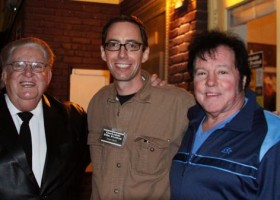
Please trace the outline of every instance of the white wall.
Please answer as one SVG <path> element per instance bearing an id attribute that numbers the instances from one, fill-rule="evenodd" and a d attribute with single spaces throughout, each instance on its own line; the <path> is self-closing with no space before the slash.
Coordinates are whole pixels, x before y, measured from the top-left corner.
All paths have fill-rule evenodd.
<path id="1" fill-rule="evenodd" d="M 76 102 L 80 105 L 81 105 L 86 111 L 88 106 L 89 102 L 93 96 L 98 90 L 104 86 L 109 84 L 110 82 L 110 74 L 108 70 L 98 70 L 80 69 L 76 69 L 74 68 L 70 77 L 70 101 Z"/>

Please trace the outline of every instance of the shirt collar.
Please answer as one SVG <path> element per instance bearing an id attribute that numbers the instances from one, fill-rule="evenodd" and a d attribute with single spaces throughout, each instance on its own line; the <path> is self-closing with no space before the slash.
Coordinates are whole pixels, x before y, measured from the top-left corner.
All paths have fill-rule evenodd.
<path id="1" fill-rule="evenodd" d="M 129 101 L 135 100 L 141 102 L 150 102 L 151 100 L 151 92 L 150 88 L 152 87 L 150 78 L 149 73 L 143 70 L 142 69 L 141 74 L 142 75 L 144 82 L 144 86 L 136 93 L 134 97 L 130 100 Z M 110 84 L 109 88 L 110 92 L 108 100 L 110 102 L 118 102 L 117 96 L 117 92 L 115 87 L 114 84 Z"/>
<path id="2" fill-rule="evenodd" d="M 4 94 L 7 105 L 8 108 L 12 116 L 13 115 L 17 115 L 17 113 L 21 112 L 20 110 L 15 107 L 11 101 L 6 93 Z M 41 99 L 35 109 L 31 110 L 30 112 L 35 116 L 42 116 L 43 111 L 42 104 L 42 99 Z"/>

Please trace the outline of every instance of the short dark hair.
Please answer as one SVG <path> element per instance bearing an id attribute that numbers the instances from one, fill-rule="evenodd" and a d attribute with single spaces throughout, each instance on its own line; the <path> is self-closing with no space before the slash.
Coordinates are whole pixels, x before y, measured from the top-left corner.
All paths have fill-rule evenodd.
<path id="1" fill-rule="evenodd" d="M 245 87 L 248 87 L 251 79 L 251 72 L 248 60 L 248 55 L 247 50 L 245 44 L 241 38 L 235 34 L 231 32 L 224 32 L 217 30 L 209 30 L 211 31 L 206 31 L 198 33 L 193 37 L 188 48 L 189 52 L 188 64 L 187 68 L 193 80 L 194 66 L 195 58 L 199 58 L 205 60 L 205 55 L 213 55 L 216 51 L 219 46 L 225 46 L 233 50 L 235 59 L 235 67 L 238 69 L 240 77 L 239 84 L 240 89 L 242 89 L 242 85 L 243 77 L 246 76 L 246 80 Z"/>
<path id="2" fill-rule="evenodd" d="M 102 45 L 104 46 L 105 44 L 108 31 L 108 30 L 112 24 L 119 22 L 129 22 L 134 24 L 138 26 L 140 31 L 141 36 L 143 44 L 143 52 L 148 46 L 148 40 L 146 31 L 145 27 L 143 23 L 140 19 L 135 16 L 123 15 L 116 17 L 111 19 L 107 22 L 103 28 L 102 35 Z"/>

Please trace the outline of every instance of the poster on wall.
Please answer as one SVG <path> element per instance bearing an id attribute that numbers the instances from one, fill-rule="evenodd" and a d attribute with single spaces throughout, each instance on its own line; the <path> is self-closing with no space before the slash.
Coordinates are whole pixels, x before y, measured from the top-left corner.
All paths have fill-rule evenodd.
<path id="1" fill-rule="evenodd" d="M 266 109 L 271 111 L 275 111 L 276 107 L 276 68 L 275 66 L 271 66 L 269 60 L 270 58 L 266 57 L 265 59 L 265 55 L 264 51 L 257 51 L 259 52 L 250 53 L 249 56 L 249 62 L 251 70 L 251 79 L 250 88 L 256 93 L 257 97 L 257 101 L 260 105 Z"/>
<path id="2" fill-rule="evenodd" d="M 263 52 L 261 51 L 258 52 L 250 53 L 248 57 L 251 70 L 251 75 L 250 90 L 251 88 L 254 92 L 255 91 L 257 98 L 257 102 L 262 106 L 264 105 L 263 100 Z"/>
<path id="3" fill-rule="evenodd" d="M 276 67 L 274 66 L 266 66 L 264 67 L 263 82 L 263 90 L 264 106 L 267 110 L 274 111 L 276 110 Z"/>
<path id="4" fill-rule="evenodd" d="M 102 87 L 109 84 L 110 82 L 110 74 L 108 70 L 101 70 L 87 69 L 73 68 L 72 71 L 70 78 L 70 101 L 78 103 L 81 106 L 86 110 L 91 99 L 95 93 L 99 91 Z"/>

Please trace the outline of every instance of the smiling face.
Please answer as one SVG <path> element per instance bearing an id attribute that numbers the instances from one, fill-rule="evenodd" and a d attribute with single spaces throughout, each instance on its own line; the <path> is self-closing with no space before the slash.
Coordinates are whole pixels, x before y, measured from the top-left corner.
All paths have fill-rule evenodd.
<path id="1" fill-rule="evenodd" d="M 235 60 L 233 51 L 229 48 L 225 46 L 218 46 L 214 54 L 210 56 L 206 54 L 205 57 L 206 61 L 200 58 L 196 58 L 194 64 L 195 67 L 194 72 L 194 91 L 196 99 L 203 108 L 208 115 L 215 116 L 223 115 L 225 117 L 229 116 L 240 109 L 244 102 L 244 91 L 240 91 L 239 84 L 240 77 L 238 69 L 235 66 Z M 245 80 L 243 82 L 245 85 Z"/>
<path id="2" fill-rule="evenodd" d="M 45 71 L 41 73 L 32 72 L 31 66 L 27 66 L 24 71 L 20 72 L 12 70 L 12 66 L 7 65 L 4 69 L 2 75 L 2 79 L 5 84 L 8 96 L 12 102 L 19 110 L 24 111 L 29 111 L 35 108 L 40 100 L 44 92 L 48 86 L 50 82 L 52 75 L 50 67 L 46 67 Z M 13 51 L 13 54 L 10 59 L 10 63 L 17 61 L 35 62 L 48 63 L 42 51 L 39 47 L 32 45 L 25 45 L 17 48 Z"/>
<path id="3" fill-rule="evenodd" d="M 105 50 L 103 46 L 101 46 L 101 56 L 103 60 L 107 62 L 107 65 L 112 75 L 116 81 L 127 82 L 141 79 L 141 63 L 144 63 L 148 59 L 149 53 L 149 48 L 147 47 L 143 52 L 142 47 L 137 51 L 126 51 L 123 45 L 119 51 L 111 51 Z M 111 41 L 118 42 L 122 44 L 129 42 L 143 43 L 142 42 L 140 31 L 138 26 L 132 23 L 128 22 L 117 22 L 112 24 L 108 30 L 106 41 L 107 42 Z"/>

